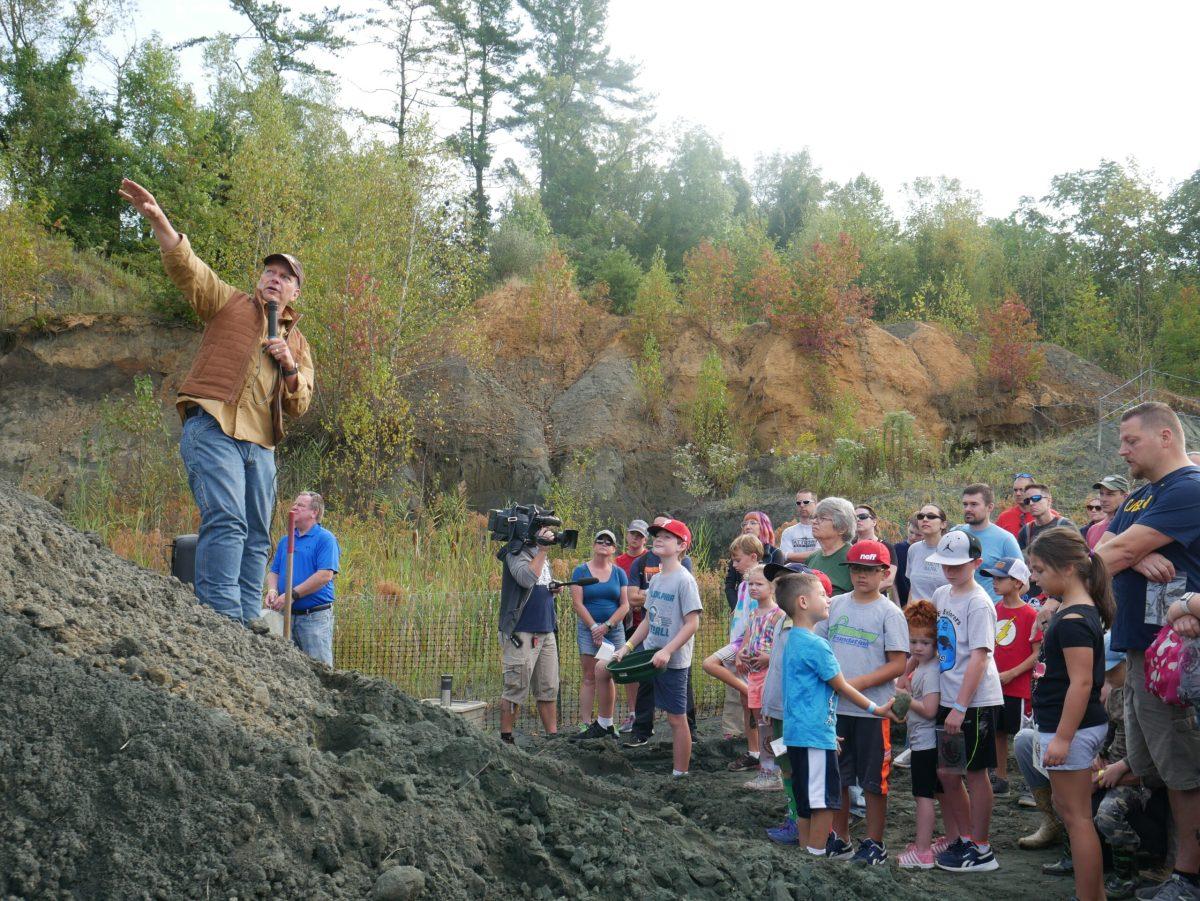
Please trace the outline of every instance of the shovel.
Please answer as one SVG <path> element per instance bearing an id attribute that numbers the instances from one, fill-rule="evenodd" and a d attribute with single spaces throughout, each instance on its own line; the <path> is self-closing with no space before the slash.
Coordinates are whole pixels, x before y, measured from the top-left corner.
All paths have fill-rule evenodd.
<path id="1" fill-rule="evenodd" d="M 287 548 L 285 561 L 285 594 L 284 617 L 284 640 L 291 640 L 293 589 L 293 569 L 295 545 L 295 513 L 289 510 L 288 519 Z"/>

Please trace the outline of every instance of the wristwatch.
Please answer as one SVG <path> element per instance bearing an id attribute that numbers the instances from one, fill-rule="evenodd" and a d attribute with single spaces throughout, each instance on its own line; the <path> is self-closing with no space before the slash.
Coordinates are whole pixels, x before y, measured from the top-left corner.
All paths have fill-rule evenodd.
<path id="1" fill-rule="evenodd" d="M 281 370 L 283 377 L 288 378 L 297 375 L 299 371 L 298 368 L 293 368 L 289 370 Z"/>

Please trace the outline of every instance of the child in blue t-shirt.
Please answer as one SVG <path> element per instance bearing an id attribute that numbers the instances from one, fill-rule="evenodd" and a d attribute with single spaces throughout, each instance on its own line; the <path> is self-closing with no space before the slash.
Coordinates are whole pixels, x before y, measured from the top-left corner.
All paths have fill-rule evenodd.
<path id="1" fill-rule="evenodd" d="M 829 617 L 829 599 L 816 575 L 800 573 L 779 577 L 775 582 L 776 602 L 793 621 L 783 656 L 783 686 L 784 704 L 783 739 L 790 765 L 798 815 L 797 822 L 800 842 L 813 856 L 825 856 L 831 833 L 833 811 L 841 806 L 841 785 L 837 754 L 837 697 L 838 693 L 873 715 L 889 717 L 894 698 L 878 706 L 847 682 L 827 641 L 813 633 L 813 626 Z"/>

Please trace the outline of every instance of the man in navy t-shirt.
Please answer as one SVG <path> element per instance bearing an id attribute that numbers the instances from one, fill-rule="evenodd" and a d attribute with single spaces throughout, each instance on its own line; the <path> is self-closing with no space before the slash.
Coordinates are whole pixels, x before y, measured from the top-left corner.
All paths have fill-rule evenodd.
<path id="1" fill-rule="evenodd" d="M 334 579 L 339 569 L 340 551 L 336 537 L 319 523 L 324 511 L 323 497 L 315 492 L 300 492 L 290 510 L 295 516 L 296 535 L 293 565 L 292 640 L 301 651 L 329 666 L 333 665 L 332 639 L 334 624 Z M 286 595 L 280 593 L 280 580 L 284 577 L 287 542 L 286 535 L 278 544 L 267 578 L 266 607 L 282 612 Z"/>
<path id="2" fill-rule="evenodd" d="M 1134 407 L 1121 417 L 1119 454 L 1128 462 L 1131 478 L 1148 480 L 1122 503 L 1095 551 L 1113 575 L 1113 589 L 1117 608 L 1111 635 L 1112 649 L 1127 651 L 1127 680 L 1124 694 L 1127 759 L 1135 775 L 1144 780 L 1158 776 L 1167 786 L 1178 844 L 1174 871 L 1157 897 L 1200 898 L 1200 841 L 1200 733 L 1193 708 L 1168 705 L 1146 689 L 1144 674 L 1145 652 L 1166 621 L 1166 607 L 1189 592 L 1200 591 L 1200 469 L 1186 457 L 1183 428 L 1174 412 L 1164 404 L 1153 402 Z M 1180 627 L 1195 627 L 1194 618 L 1189 617 Z"/>

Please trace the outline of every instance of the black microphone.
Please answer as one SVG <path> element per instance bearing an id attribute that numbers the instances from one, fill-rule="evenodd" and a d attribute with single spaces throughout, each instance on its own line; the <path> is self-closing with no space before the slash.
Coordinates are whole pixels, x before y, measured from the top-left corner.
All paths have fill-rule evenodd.
<path id="1" fill-rule="evenodd" d="M 552 580 L 549 586 L 550 590 L 557 590 L 563 587 L 576 586 L 582 587 L 595 584 L 600 581 L 594 577 L 584 577 L 577 580 L 560 582 Z"/>
<path id="2" fill-rule="evenodd" d="M 266 303 L 268 323 L 268 337 L 273 339 L 279 337 L 278 320 L 278 301 L 268 299 Z"/>

